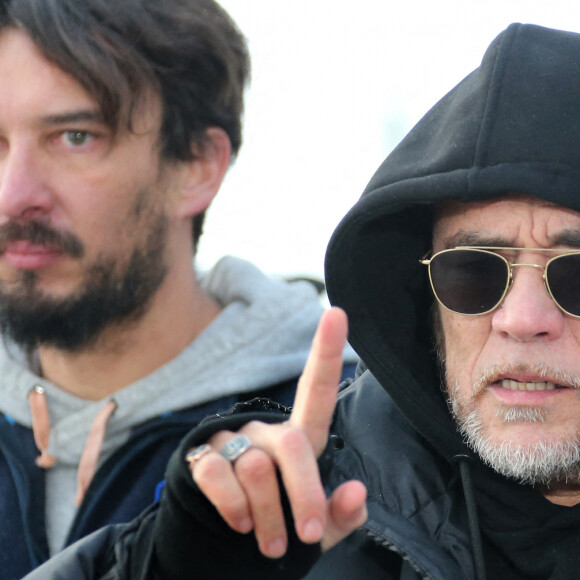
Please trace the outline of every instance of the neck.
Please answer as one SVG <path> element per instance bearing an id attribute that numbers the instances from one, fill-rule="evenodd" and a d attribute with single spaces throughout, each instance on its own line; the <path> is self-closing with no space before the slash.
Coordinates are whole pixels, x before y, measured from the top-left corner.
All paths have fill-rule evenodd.
<path id="1" fill-rule="evenodd" d="M 580 487 L 578 484 L 573 486 L 568 486 L 559 488 L 557 487 L 539 490 L 544 496 L 547 499 L 552 503 L 558 505 L 570 507 L 574 506 L 580 503 Z"/>
<path id="2" fill-rule="evenodd" d="M 141 319 L 122 325 L 112 326 L 104 330 L 96 341 L 85 349 L 73 353 L 48 347 L 40 347 L 39 352 L 40 363 L 44 377 L 69 393 L 87 400 L 100 400 L 110 396 L 126 386 L 148 375 L 174 358 L 207 327 L 219 312 L 219 307 L 198 285 L 191 267 L 180 273 L 170 273 L 162 286 L 153 298 L 149 308 Z"/>

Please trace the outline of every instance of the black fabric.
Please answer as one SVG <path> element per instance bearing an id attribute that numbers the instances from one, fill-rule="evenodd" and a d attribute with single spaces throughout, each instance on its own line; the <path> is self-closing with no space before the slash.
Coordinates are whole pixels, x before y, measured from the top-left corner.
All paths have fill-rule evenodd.
<path id="1" fill-rule="evenodd" d="M 80 551 L 70 548 L 62 551 L 48 561 L 42 568 L 38 568 L 27 576 L 25 580 L 65 580 L 89 578 L 98 578 L 102 580 L 110 580 L 123 578 L 116 561 L 115 546 L 122 528 L 110 526 L 88 536 L 83 545 L 84 549 Z M 132 580 L 140 580 L 142 576 L 134 575 Z M 124 559 L 128 556 L 128 552 L 123 552 Z"/>
<path id="2" fill-rule="evenodd" d="M 44 529 L 44 470 L 36 466 L 34 461 L 38 453 L 31 431 L 17 424 L 4 415 L 0 415 L 0 498 L 4 498 L 0 503 L 0 521 L 5 522 L 0 529 L 0 576 L 4 580 L 17 580 L 48 557 L 48 546 Z"/>
<path id="3" fill-rule="evenodd" d="M 370 550 L 358 550 L 355 566 L 368 571 L 368 558 L 380 548 L 382 573 L 397 577 L 401 563 L 397 555 L 402 555 L 422 576 L 439 580 L 451 578 L 475 579 L 468 528 L 468 519 L 461 480 L 455 466 L 437 454 L 430 444 L 404 419 L 383 387 L 369 371 L 341 393 L 332 427 L 331 442 L 320 460 L 321 474 L 329 492 L 345 481 L 352 479 L 363 480 L 367 488 L 369 519 L 363 527 L 367 544 L 374 547 Z M 311 578 L 326 578 L 321 572 Z M 319 564 L 312 571 L 318 572 Z M 375 554 L 374 563 L 379 561 Z"/>
<path id="4" fill-rule="evenodd" d="M 204 441 L 215 422 L 209 421 L 191 436 L 186 438 L 171 459 L 168 467 L 167 480 L 163 501 L 155 525 L 155 554 L 153 572 L 154 578 L 161 580 L 169 578 L 187 578 L 187 571 L 195 571 L 195 577 L 203 579 L 219 578 L 225 580 L 237 580 L 245 577 L 260 580 L 295 578 L 304 575 L 320 555 L 320 546 L 302 544 L 296 536 L 288 502 L 284 497 L 284 513 L 288 526 L 289 552 L 279 559 L 272 559 L 262 556 L 258 549 L 254 534 L 240 535 L 227 526 L 215 509 L 204 497 L 194 483 L 184 458 L 188 449 Z M 268 422 L 279 422 L 287 417 L 271 413 L 249 413 L 242 416 L 234 416 L 226 423 L 219 421 L 220 428 L 236 429 L 249 420 L 260 420 Z"/>
<path id="5" fill-rule="evenodd" d="M 276 422 L 287 418 L 275 406 L 261 400 L 252 401 L 242 414 L 209 418 L 191 433 L 171 460 L 167 475 L 168 484 L 156 518 L 154 529 L 154 578 L 188 578 L 194 564 L 197 578 L 233 578 L 237 580 L 263 578 L 289 578 L 311 580 L 338 578 L 346 580 L 395 580 L 414 569 L 417 578 L 426 576 L 434 580 L 447 580 L 451 578 L 474 579 L 464 505 L 458 500 L 463 494 L 460 482 L 453 471 L 402 418 L 386 393 L 368 371 L 341 391 L 329 443 L 320 461 L 321 474 L 328 493 L 349 478 L 364 479 L 369 491 L 369 519 L 365 526 L 319 558 L 318 549 L 300 544 L 294 536 L 285 558 L 275 562 L 259 556 L 253 537 L 233 533 L 194 485 L 184 460 L 186 449 L 204 441 L 218 429 L 235 430 L 249 420 Z M 397 445 L 385 446 L 384 441 L 396 441 Z M 408 564 L 403 566 L 400 554 L 404 554 Z"/>
<path id="6" fill-rule="evenodd" d="M 111 525 L 98 530 L 52 557 L 49 561 L 26 576 L 26 580 L 81 580 L 85 579 L 112 580 L 128 579 L 133 580 L 151 580 L 152 536 L 151 531 L 158 506 L 154 505 L 146 510 L 129 524 Z"/>
<path id="7" fill-rule="evenodd" d="M 531 580 L 560 580 L 578 578 L 580 567 L 580 504 L 572 507 L 554 505 L 533 489 L 507 481 L 489 470 L 481 470 L 475 480 L 478 506 L 480 511 L 487 573 L 489 578 L 500 578 L 507 580 L 519 580 L 523 578 Z"/>

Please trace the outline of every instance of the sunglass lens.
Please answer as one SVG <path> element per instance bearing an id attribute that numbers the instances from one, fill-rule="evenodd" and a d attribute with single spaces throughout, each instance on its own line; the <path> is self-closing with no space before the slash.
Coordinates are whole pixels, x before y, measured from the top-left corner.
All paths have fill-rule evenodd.
<path id="1" fill-rule="evenodd" d="M 481 251 L 456 249 L 442 252 L 433 257 L 430 266 L 430 273 L 433 289 L 437 297 L 446 308 L 459 313 L 475 315 L 490 311 L 499 303 L 503 296 L 508 283 L 508 266 L 499 255 Z"/>
<path id="2" fill-rule="evenodd" d="M 580 254 L 571 254 L 569 255 L 564 255 L 553 260 L 548 264 L 546 275 L 550 291 L 555 300 L 563 310 L 574 316 L 580 316 Z"/>

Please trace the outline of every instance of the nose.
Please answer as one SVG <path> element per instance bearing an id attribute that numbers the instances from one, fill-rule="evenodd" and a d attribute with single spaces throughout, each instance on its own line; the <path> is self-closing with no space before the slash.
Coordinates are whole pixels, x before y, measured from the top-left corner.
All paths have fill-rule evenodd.
<path id="1" fill-rule="evenodd" d="M 14 145 L 3 147 L 0 156 L 0 221 L 8 219 L 27 221 L 41 217 L 50 212 L 53 207 L 53 197 L 48 186 L 46 169 L 32 147 Z"/>
<path id="2" fill-rule="evenodd" d="M 547 341 L 559 338 L 562 334 L 565 321 L 565 315 L 555 303 L 547 292 L 542 275 L 542 270 L 531 267 L 514 268 L 513 275 L 513 281 L 509 290 L 500 307 L 492 313 L 492 329 L 521 343 L 538 340 Z"/>

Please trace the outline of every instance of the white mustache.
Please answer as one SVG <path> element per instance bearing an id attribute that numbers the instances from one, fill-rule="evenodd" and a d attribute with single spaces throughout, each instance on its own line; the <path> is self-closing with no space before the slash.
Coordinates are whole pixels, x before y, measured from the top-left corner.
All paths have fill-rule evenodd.
<path id="1" fill-rule="evenodd" d="M 533 364 L 523 363 L 504 363 L 487 367 L 473 384 L 473 395 L 475 396 L 482 392 L 486 387 L 496 382 L 501 378 L 512 377 L 516 377 L 520 375 L 530 375 L 542 380 L 555 383 L 555 384 L 576 389 L 580 389 L 580 376 L 569 371 L 555 366 L 544 361 L 539 361 Z"/>

